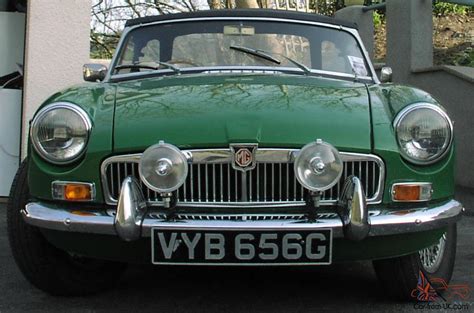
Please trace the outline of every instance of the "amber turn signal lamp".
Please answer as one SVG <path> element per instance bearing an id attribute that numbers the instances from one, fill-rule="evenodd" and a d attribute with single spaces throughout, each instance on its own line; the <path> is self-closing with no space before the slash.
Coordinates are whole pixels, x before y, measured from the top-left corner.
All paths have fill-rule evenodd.
<path id="1" fill-rule="evenodd" d="M 395 202 L 416 202 L 427 201 L 431 200 L 432 192 L 432 183 L 397 183 L 392 186 L 392 200 Z"/>
<path id="2" fill-rule="evenodd" d="M 70 201 L 90 201 L 94 200 L 95 196 L 95 188 L 94 184 L 89 183 L 73 182 L 62 182 L 56 181 L 52 183 L 52 195 L 53 199 L 57 200 Z"/>

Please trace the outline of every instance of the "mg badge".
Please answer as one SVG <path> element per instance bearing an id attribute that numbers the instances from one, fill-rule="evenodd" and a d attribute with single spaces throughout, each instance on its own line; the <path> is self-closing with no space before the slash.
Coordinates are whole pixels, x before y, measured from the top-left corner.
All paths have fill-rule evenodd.
<path id="1" fill-rule="evenodd" d="M 240 148 L 235 154 L 235 162 L 237 166 L 241 167 L 245 167 L 249 166 L 252 162 L 252 154 L 249 149 L 245 148 Z"/>
<path id="2" fill-rule="evenodd" d="M 256 160 L 255 156 L 257 149 L 257 144 L 231 144 L 230 147 L 232 155 L 232 165 L 235 170 L 244 171 L 252 170 L 256 164 Z"/>

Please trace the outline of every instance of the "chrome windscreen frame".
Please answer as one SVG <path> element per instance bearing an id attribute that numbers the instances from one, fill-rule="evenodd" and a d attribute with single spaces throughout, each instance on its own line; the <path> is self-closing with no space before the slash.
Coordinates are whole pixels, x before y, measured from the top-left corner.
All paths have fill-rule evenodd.
<path id="1" fill-rule="evenodd" d="M 140 24 L 125 28 L 119 41 L 106 76 L 103 82 L 109 82 L 116 78 L 132 77 L 137 73 L 118 75 L 114 75 L 113 70 L 117 64 L 118 58 L 130 32 L 137 28 L 162 24 L 186 22 L 194 21 L 225 20 L 241 20 L 243 19 L 251 21 L 267 21 L 293 23 L 324 27 L 348 32 L 355 38 L 360 47 L 366 62 L 369 67 L 370 72 L 370 76 L 358 77 L 344 73 L 323 71 L 319 70 L 311 70 L 316 74 L 326 74 L 334 77 L 347 78 L 349 76 L 354 79 L 369 79 L 375 83 L 380 85 L 380 80 L 379 80 L 374 67 L 370 59 L 369 53 L 365 47 L 357 29 L 331 24 L 316 22 L 298 20 L 294 20 L 282 18 L 262 17 L 243 17 L 212 17 L 186 18 L 173 20 L 161 21 L 143 24 Z M 162 70 L 165 72 L 169 72 L 171 70 Z M 278 70 L 274 68 L 270 68 L 270 70 Z M 293 72 L 296 68 L 292 68 Z M 242 67 L 244 70 L 246 67 Z"/>
<path id="2" fill-rule="evenodd" d="M 224 208 L 229 207 L 251 208 L 266 207 L 268 208 L 305 206 L 304 201 L 287 201 L 283 202 L 264 202 L 260 203 L 256 202 L 233 202 L 229 203 L 209 202 L 177 202 L 176 207 Z M 232 159 L 232 154 L 230 148 L 223 148 L 219 149 L 200 149 L 182 150 L 188 160 L 188 163 L 197 164 L 230 164 Z M 344 152 L 340 152 L 342 161 L 372 161 L 376 163 L 380 172 L 378 179 L 376 191 L 372 197 L 367 199 L 367 204 L 378 204 L 382 202 L 385 177 L 385 166 L 383 160 L 376 155 Z M 256 153 L 256 163 L 293 163 L 300 149 L 259 148 Z M 142 153 L 114 156 L 105 159 L 101 165 L 101 176 L 105 202 L 109 205 L 116 205 L 118 200 L 113 198 L 108 188 L 108 180 L 106 171 L 108 166 L 113 163 L 120 162 L 139 163 Z M 320 203 L 324 206 L 336 204 L 337 200 L 327 200 Z M 161 206 L 164 204 L 159 201 L 148 202 L 148 206 Z"/>

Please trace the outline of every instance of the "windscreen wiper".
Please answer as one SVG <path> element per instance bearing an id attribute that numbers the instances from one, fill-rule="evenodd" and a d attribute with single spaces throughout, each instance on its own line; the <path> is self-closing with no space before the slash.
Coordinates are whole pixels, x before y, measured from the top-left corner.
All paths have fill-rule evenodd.
<path id="1" fill-rule="evenodd" d="M 230 49 L 246 53 L 266 60 L 277 64 L 281 64 L 281 61 L 273 57 L 267 52 L 260 50 L 250 48 L 241 46 L 237 46 L 233 45 L 229 47 Z"/>
<path id="2" fill-rule="evenodd" d="M 114 68 L 115 70 L 128 69 L 146 69 L 159 70 L 162 65 L 166 68 L 173 70 L 175 73 L 180 74 L 181 70 L 177 67 L 171 64 L 165 62 L 157 61 L 152 61 L 155 63 L 159 64 L 159 66 L 155 66 L 137 63 L 131 64 L 125 64 L 119 65 Z"/>
<path id="3" fill-rule="evenodd" d="M 281 64 L 281 61 L 271 56 L 271 54 L 278 55 L 289 61 L 297 67 L 304 71 L 305 74 L 309 74 L 312 72 L 310 68 L 303 64 L 283 54 L 279 53 L 271 52 L 263 50 L 250 48 L 249 47 L 237 46 L 233 45 L 229 47 L 230 49 L 250 54 L 267 60 L 273 62 L 277 64 Z"/>

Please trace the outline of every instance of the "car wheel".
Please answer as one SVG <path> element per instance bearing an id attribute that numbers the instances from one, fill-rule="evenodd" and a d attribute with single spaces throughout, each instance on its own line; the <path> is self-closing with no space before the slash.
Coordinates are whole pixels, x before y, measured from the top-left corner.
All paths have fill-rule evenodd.
<path id="1" fill-rule="evenodd" d="M 29 194 L 27 179 L 27 162 L 23 161 L 14 179 L 11 189 L 7 209 L 7 229 L 9 241 L 14 259 L 22 273 L 33 285 L 46 292 L 53 295 L 64 296 L 84 295 L 96 293 L 113 286 L 119 278 L 125 267 L 123 264 L 86 258 L 66 252 L 55 247 L 46 240 L 39 229 L 28 224 L 24 221 L 20 212 L 25 206 L 28 200 Z"/>
<path id="2" fill-rule="evenodd" d="M 435 297 L 443 293 L 452 276 L 455 260 L 456 251 L 457 233 L 456 224 L 451 224 L 436 244 L 421 250 L 416 253 L 400 257 L 373 261 L 375 272 L 385 291 L 392 297 L 401 300 L 417 300 L 419 294 L 416 290 L 419 283 L 420 275 L 426 279 L 425 283 L 430 283 Z M 432 284 L 434 280 L 438 283 L 436 285 Z M 440 286 L 439 282 L 445 283 Z"/>

